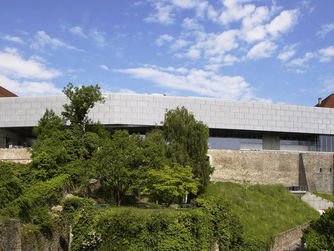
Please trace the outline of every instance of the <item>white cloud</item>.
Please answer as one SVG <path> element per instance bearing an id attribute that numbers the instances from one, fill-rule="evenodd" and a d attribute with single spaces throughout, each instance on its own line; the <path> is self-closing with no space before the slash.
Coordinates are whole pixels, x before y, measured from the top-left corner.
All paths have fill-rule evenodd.
<path id="1" fill-rule="evenodd" d="M 201 51 L 198 49 L 194 47 L 191 47 L 186 54 L 187 56 L 188 57 L 192 59 L 196 59 L 200 58 L 201 54 Z"/>
<path id="2" fill-rule="evenodd" d="M 107 43 L 106 44 L 105 33 L 100 31 L 99 31 L 96 29 L 91 29 L 89 32 L 89 36 L 93 39 L 94 39 L 98 46 L 101 47 L 105 47 Z"/>
<path id="3" fill-rule="evenodd" d="M 207 9 L 207 15 L 209 19 L 209 20 L 214 21 L 216 21 L 218 16 L 218 13 L 210 4 Z"/>
<path id="4" fill-rule="evenodd" d="M 270 41 L 262 41 L 251 48 L 247 54 L 247 57 L 254 60 L 258 59 L 263 58 L 271 57 L 277 48 L 277 45 L 274 43 Z"/>
<path id="5" fill-rule="evenodd" d="M 269 23 L 266 27 L 267 31 L 273 36 L 277 36 L 282 33 L 284 33 L 290 30 L 297 22 L 299 13 L 297 9 L 293 9 L 295 10 L 285 10 L 283 11 Z"/>
<path id="6" fill-rule="evenodd" d="M 174 38 L 171 36 L 167 34 L 162 34 L 164 35 L 160 35 L 158 39 L 155 42 L 159 47 L 163 45 L 165 42 L 169 42 L 173 40 Z"/>
<path id="7" fill-rule="evenodd" d="M 171 49 L 174 50 L 178 50 L 183 48 L 191 43 L 192 42 L 187 41 L 183 39 L 178 39 L 171 45 Z"/>
<path id="8" fill-rule="evenodd" d="M 324 38 L 329 32 L 334 31 L 334 23 L 329 23 L 331 24 L 326 24 L 322 25 L 321 30 L 316 33 L 319 37 Z"/>
<path id="9" fill-rule="evenodd" d="M 322 49 L 319 50 L 320 63 L 321 62 L 329 62 L 332 58 L 333 56 L 334 58 L 334 46 L 329 46 L 329 47 Z"/>
<path id="10" fill-rule="evenodd" d="M 2 38 L 5 40 L 17 43 L 24 44 L 25 42 L 19 37 L 7 35 L 6 35 Z"/>
<path id="11" fill-rule="evenodd" d="M 242 19 L 242 23 L 243 27 L 254 27 L 259 25 L 266 21 L 270 18 L 270 14 L 268 8 L 265 6 L 260 6 L 255 9 L 254 12 L 253 12 L 246 16 Z"/>
<path id="12" fill-rule="evenodd" d="M 204 18 L 205 14 L 210 6 L 207 1 L 195 0 L 155 0 L 149 2 L 155 7 L 155 12 L 151 14 L 143 20 L 147 22 L 151 22 L 160 23 L 166 25 L 173 24 L 175 21 L 175 11 L 185 9 L 194 9 L 196 13 L 196 18 Z"/>
<path id="13" fill-rule="evenodd" d="M 50 37 L 45 31 L 38 31 L 35 35 L 33 40 L 31 44 L 31 48 L 36 49 L 44 49 L 44 47 L 49 46 L 54 49 L 62 47 L 63 48 L 74 50 L 81 50 L 60 40 L 59 39 Z"/>
<path id="14" fill-rule="evenodd" d="M 322 49 L 319 50 L 319 58 L 320 62 L 327 62 L 331 61 L 332 57 L 334 57 L 334 47 L 333 45 L 326 48 Z"/>
<path id="15" fill-rule="evenodd" d="M 33 81 L 22 81 L 11 79 L 1 74 L 0 75 L 0 82 L 3 87 L 18 95 L 19 96 L 35 96 L 54 95 L 58 95 L 62 93 L 62 90 L 56 87 L 55 86 L 52 82 L 48 82 L 42 81 L 43 82 Z"/>
<path id="16" fill-rule="evenodd" d="M 154 5 L 157 12 L 149 15 L 148 17 L 143 20 L 150 23 L 152 22 L 164 24 L 166 25 L 174 23 L 174 20 L 172 12 L 173 7 L 170 5 L 165 5 L 164 3 L 156 1 L 155 3 L 154 1 Z"/>
<path id="17" fill-rule="evenodd" d="M 315 54 L 310 52 L 306 52 L 308 53 L 305 53 L 304 57 L 294 59 L 287 64 L 290 66 L 305 67 L 306 65 L 304 64 L 310 60 L 315 57 Z"/>
<path id="18" fill-rule="evenodd" d="M 18 53 L 16 49 L 8 48 L 3 51 L 0 51 L 0 74 L 17 78 L 43 79 L 49 79 L 60 76 L 62 73 L 57 70 L 53 69 L 49 69 L 43 64 L 33 59 L 29 59 L 27 60 L 21 57 Z"/>
<path id="19" fill-rule="evenodd" d="M 43 95 L 60 94 L 61 90 L 55 87 L 55 85 L 51 82 L 48 81 L 51 79 L 60 76 L 62 73 L 54 69 L 47 68 L 44 63 L 44 59 L 34 56 L 29 59 L 25 59 L 18 53 L 17 49 L 13 48 L 6 48 L 2 51 L 0 51 L 0 82 L 3 87 L 21 96 L 39 95 Z"/>
<path id="20" fill-rule="evenodd" d="M 109 67 L 103 64 L 99 66 L 101 69 L 108 71 L 110 70 Z"/>
<path id="21" fill-rule="evenodd" d="M 242 19 L 241 38 L 249 43 L 251 43 L 265 39 L 267 32 L 263 23 L 269 19 L 270 15 L 268 8 L 264 6 L 261 6 L 256 8 L 254 12 L 247 16 L 246 16 Z"/>
<path id="22" fill-rule="evenodd" d="M 182 26 L 184 29 L 191 30 L 200 30 L 204 28 L 198 23 L 196 19 L 189 18 L 185 18 L 183 21 Z"/>
<path id="23" fill-rule="evenodd" d="M 207 71 L 196 69 L 192 69 L 183 74 L 179 73 L 165 71 L 158 67 L 153 66 L 149 67 L 123 69 L 115 70 L 118 72 L 124 73 L 136 78 L 148 80 L 160 86 L 177 90 L 181 90 L 190 91 L 202 95 L 230 99 L 255 99 L 250 86 L 241 76 L 225 76 L 217 74 L 211 71 Z"/>
<path id="24" fill-rule="evenodd" d="M 285 62 L 295 55 L 296 51 L 295 49 L 296 45 L 295 43 L 294 45 L 288 46 L 284 46 L 283 51 L 279 54 L 277 58 L 281 60 L 283 62 Z"/>
<path id="25" fill-rule="evenodd" d="M 265 39 L 266 35 L 267 34 L 264 26 L 263 25 L 259 25 L 259 26 L 248 28 L 246 28 L 242 29 L 241 37 L 242 37 L 246 42 L 251 43 Z"/>
<path id="26" fill-rule="evenodd" d="M 232 22 L 238 21 L 252 13 L 255 9 L 255 5 L 250 4 L 242 5 L 241 6 L 240 1 L 232 0 L 223 0 L 223 3 L 226 8 L 226 10 L 222 11 L 218 19 L 222 24 L 226 25 Z"/>
<path id="27" fill-rule="evenodd" d="M 87 36 L 84 32 L 82 27 L 78 26 L 73 26 L 75 27 L 72 27 L 68 29 L 71 33 L 79 36 L 85 38 L 87 38 Z"/>

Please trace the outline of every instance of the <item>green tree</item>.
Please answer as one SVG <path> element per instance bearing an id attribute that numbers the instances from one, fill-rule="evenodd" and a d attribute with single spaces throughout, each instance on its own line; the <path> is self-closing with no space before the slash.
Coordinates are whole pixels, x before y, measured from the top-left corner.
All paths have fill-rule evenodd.
<path id="1" fill-rule="evenodd" d="M 96 158 L 98 165 L 98 169 L 100 174 L 111 189 L 116 194 L 117 204 L 119 206 L 127 193 L 132 189 L 137 187 L 139 183 L 140 170 L 143 168 L 143 159 L 142 140 L 139 135 L 129 135 L 128 131 L 124 130 L 117 130 L 112 136 L 111 140 L 107 139 L 99 151 L 97 151 Z"/>
<path id="2" fill-rule="evenodd" d="M 166 153 L 166 144 L 164 138 L 163 131 L 159 129 L 153 129 L 153 130 L 146 134 L 145 140 L 143 141 L 144 147 L 143 149 L 144 153 L 144 166 L 148 169 L 160 169 L 165 165 L 167 164 Z"/>
<path id="3" fill-rule="evenodd" d="M 64 107 L 64 111 L 62 114 L 66 120 L 70 121 L 71 126 L 78 125 L 84 132 L 87 125 L 91 123 L 91 122 L 87 115 L 88 115 L 89 110 L 93 108 L 97 102 L 104 102 L 104 98 L 102 96 L 100 88 L 98 85 L 93 86 L 93 85 L 88 86 L 74 87 L 70 82 L 63 90 L 63 92 L 67 97 L 70 100 L 70 104 L 66 104 L 62 107 Z"/>
<path id="4" fill-rule="evenodd" d="M 90 109 L 94 107 L 95 103 L 103 100 L 99 86 L 89 86 L 75 87 L 71 84 L 68 84 L 63 91 L 71 102 L 64 105 L 63 119 L 51 110 L 47 110 L 34 129 L 34 133 L 37 135 L 37 139 L 31 150 L 32 155 L 31 172 L 37 180 L 45 180 L 53 177 L 61 172 L 70 173 L 73 178 L 78 181 L 79 176 L 84 176 L 88 173 L 86 169 L 90 166 L 86 162 L 91 159 L 96 150 L 101 146 L 103 140 L 110 136 L 103 126 L 97 123 L 93 123 L 89 120 L 87 115 Z M 66 121 L 70 121 L 70 126 L 66 126 Z M 78 170 L 71 170 L 74 168 Z M 80 181 L 84 180 L 80 178 Z"/>
<path id="5" fill-rule="evenodd" d="M 148 170 L 147 175 L 145 182 L 145 186 L 144 193 L 148 195 L 153 199 L 169 203 L 178 202 L 182 202 L 180 201 L 186 202 L 187 195 L 191 193 L 196 194 L 198 190 L 199 182 L 197 178 L 193 178 L 192 168 L 188 166 L 184 167 L 178 164 L 176 164 L 172 167 L 165 165 L 161 170 L 156 170 L 154 169 Z"/>
<path id="6" fill-rule="evenodd" d="M 311 222 L 310 226 L 303 231 L 303 235 L 302 239 L 306 244 L 308 250 L 334 250 L 334 208 L 330 208 L 322 215 L 321 215 L 319 219 Z"/>
<path id="7" fill-rule="evenodd" d="M 31 166 L 36 169 L 41 169 L 40 163 L 44 162 L 45 163 L 49 162 L 50 163 L 52 162 L 52 165 L 61 165 L 67 162 L 68 156 L 65 148 L 64 139 L 65 122 L 59 116 L 55 114 L 53 110 L 48 110 L 48 108 L 38 123 L 38 126 L 33 129 L 34 133 L 37 135 L 37 139 L 31 150 L 32 161 Z M 46 156 L 48 160 L 43 160 Z M 51 158 L 51 162 L 49 161 Z"/>
<path id="8" fill-rule="evenodd" d="M 165 115 L 165 119 L 163 125 L 163 130 L 166 142 L 166 154 L 172 163 L 178 163 L 183 166 L 191 166 L 194 174 L 195 178 L 199 178 L 201 184 L 200 189 L 202 191 L 204 190 L 210 179 L 213 169 L 210 165 L 207 159 L 207 155 L 209 131 L 208 127 L 201 122 L 196 120 L 193 114 L 188 112 L 188 110 L 184 107 L 178 107 L 174 110 L 169 110 Z"/>

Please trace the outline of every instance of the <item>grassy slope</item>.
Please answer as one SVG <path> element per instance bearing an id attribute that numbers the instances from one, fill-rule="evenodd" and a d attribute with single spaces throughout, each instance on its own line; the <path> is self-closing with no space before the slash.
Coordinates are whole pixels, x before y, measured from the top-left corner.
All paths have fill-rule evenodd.
<path id="1" fill-rule="evenodd" d="M 325 199 L 330 201 L 334 203 L 334 195 L 321 193 L 314 192 L 314 194 Z"/>
<path id="2" fill-rule="evenodd" d="M 319 217 L 318 212 L 311 208 L 305 203 L 287 191 L 287 189 L 281 185 L 256 185 L 250 186 L 247 190 L 247 195 L 245 194 L 245 190 L 242 185 L 227 182 L 227 183 L 217 182 L 219 183 L 209 185 L 207 193 L 224 195 L 223 196 L 231 203 L 232 211 L 239 216 L 241 224 L 243 225 L 246 239 L 254 239 L 259 240 L 265 243 L 268 243 L 279 233 L 316 218 Z"/>

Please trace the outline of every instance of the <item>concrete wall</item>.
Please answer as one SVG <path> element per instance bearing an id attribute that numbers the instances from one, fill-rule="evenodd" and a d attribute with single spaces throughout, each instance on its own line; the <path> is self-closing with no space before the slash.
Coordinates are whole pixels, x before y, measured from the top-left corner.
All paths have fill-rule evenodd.
<path id="1" fill-rule="evenodd" d="M 0 148 L 0 161 L 10 162 L 21 163 L 26 164 L 31 162 L 31 157 L 29 152 L 27 148 L 13 149 Z"/>
<path id="2" fill-rule="evenodd" d="M 208 153 L 215 170 L 211 178 L 214 181 L 226 181 L 242 183 L 245 178 L 253 184 L 282 184 L 285 186 L 300 186 L 306 190 L 334 194 L 334 188 L 333 161 L 334 155 L 331 153 L 325 153 L 305 152 L 301 153 L 297 152 L 269 151 L 249 151 L 227 150 L 209 150 Z"/>

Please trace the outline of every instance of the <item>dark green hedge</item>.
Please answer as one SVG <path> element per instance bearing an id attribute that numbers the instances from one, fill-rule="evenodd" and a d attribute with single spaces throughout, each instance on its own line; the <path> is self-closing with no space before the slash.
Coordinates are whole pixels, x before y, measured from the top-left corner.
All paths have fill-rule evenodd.
<path id="1" fill-rule="evenodd" d="M 210 196 L 212 197 L 198 199 L 196 203 L 197 208 L 184 210 L 162 209 L 115 208 L 88 210 L 81 210 L 75 218 L 72 230 L 73 235 L 73 240 L 71 248 L 73 251 L 86 249 L 95 250 L 207 250 L 212 250 L 218 240 L 220 250 L 239 250 L 243 244 L 241 236 L 242 232 L 241 226 L 237 220 L 231 213 L 228 205 L 225 200 L 217 196 Z"/>

